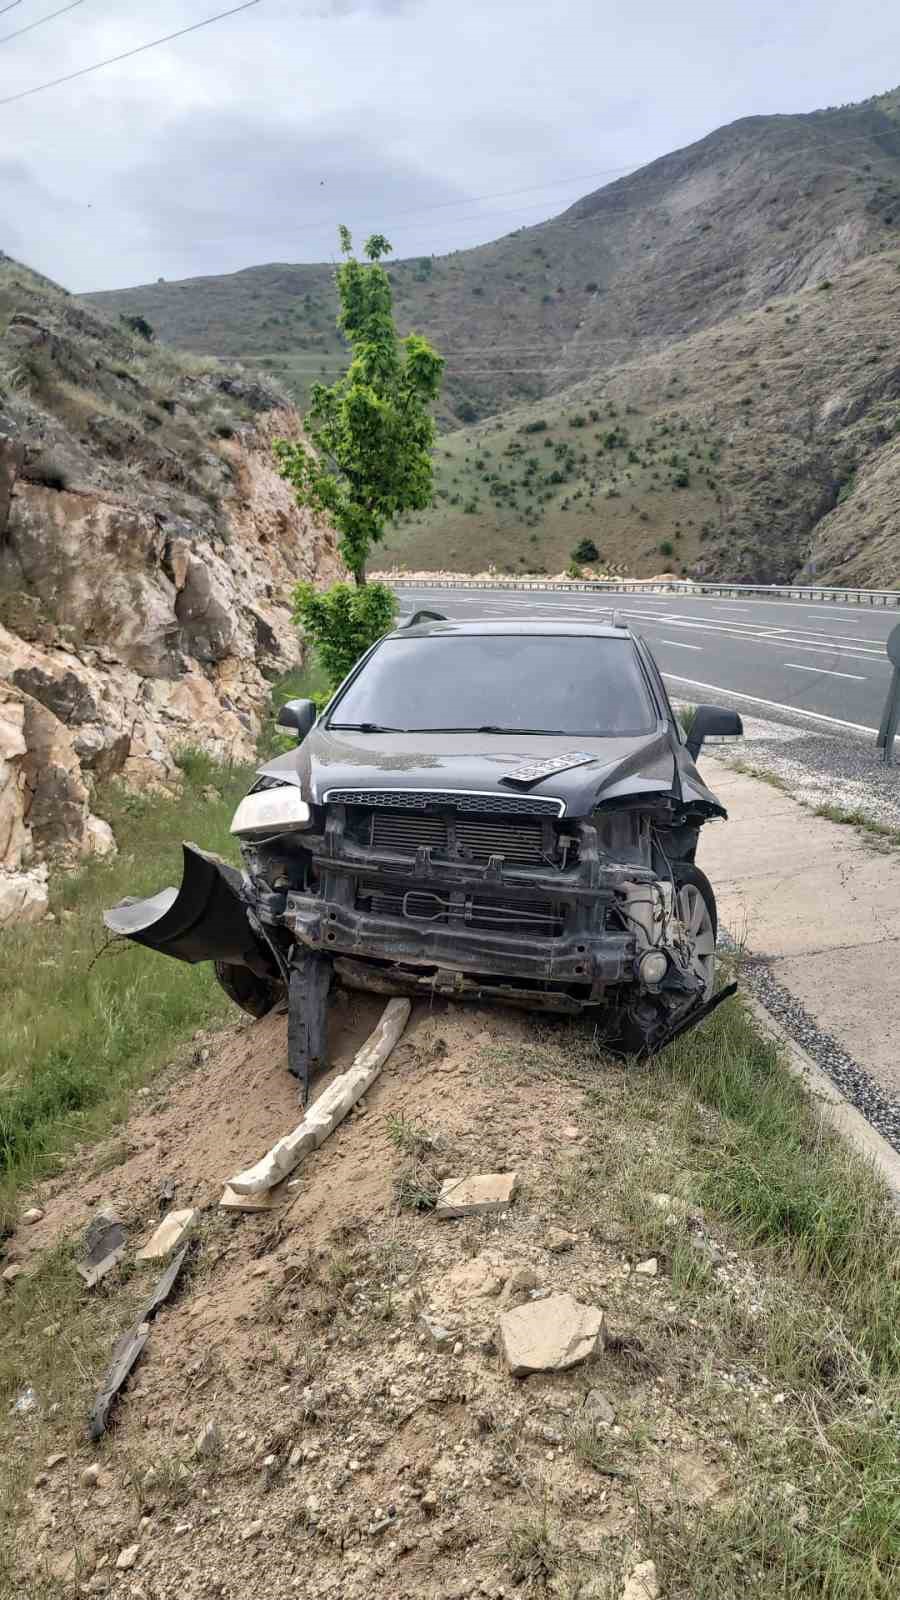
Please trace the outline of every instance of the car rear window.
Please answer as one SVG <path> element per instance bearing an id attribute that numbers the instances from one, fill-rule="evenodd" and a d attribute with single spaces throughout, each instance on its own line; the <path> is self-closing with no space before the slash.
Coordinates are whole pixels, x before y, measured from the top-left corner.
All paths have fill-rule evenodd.
<path id="1" fill-rule="evenodd" d="M 632 642 L 628 637 L 537 635 L 437 635 L 384 640 L 330 712 L 329 725 L 370 723 L 403 731 L 477 731 L 483 729 L 591 736 L 640 735 L 656 726 L 657 715 Z"/>

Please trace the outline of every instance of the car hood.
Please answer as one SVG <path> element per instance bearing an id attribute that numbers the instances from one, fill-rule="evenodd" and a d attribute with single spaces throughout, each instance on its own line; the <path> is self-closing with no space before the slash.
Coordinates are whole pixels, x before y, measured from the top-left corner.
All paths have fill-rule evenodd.
<path id="1" fill-rule="evenodd" d="M 323 804 L 330 790 L 392 789 L 501 794 L 509 798 L 521 793 L 563 800 L 567 817 L 586 817 L 599 803 L 671 791 L 677 764 L 684 795 L 712 808 L 719 816 L 726 812 L 705 784 L 684 749 L 679 749 L 678 760 L 665 724 L 648 735 L 593 738 L 575 735 L 401 734 L 363 734 L 333 731 L 320 724 L 293 750 L 260 768 L 260 775 L 300 782 L 304 795 L 314 804 Z M 545 777 L 525 790 L 500 782 L 524 763 L 575 753 L 591 755 L 592 761 Z"/>

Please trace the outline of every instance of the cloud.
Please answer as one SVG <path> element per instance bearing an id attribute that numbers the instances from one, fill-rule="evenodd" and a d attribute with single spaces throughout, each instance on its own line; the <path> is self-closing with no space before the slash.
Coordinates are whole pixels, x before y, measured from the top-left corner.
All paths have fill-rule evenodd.
<path id="1" fill-rule="evenodd" d="M 225 271 L 263 260 L 326 259 L 337 253 L 337 221 L 344 221 L 359 233 L 383 226 L 393 212 L 466 199 L 464 188 L 420 170 L 411 159 L 385 154 L 363 132 L 366 123 L 377 118 L 376 108 L 357 107 L 353 129 L 327 118 L 317 127 L 299 131 L 290 124 L 233 113 L 195 113 L 172 124 L 149 152 L 116 180 L 104 210 L 104 225 L 116 227 L 113 244 L 117 257 L 139 264 L 153 250 L 153 270 L 144 276 L 178 277 L 208 270 L 211 259 L 223 263 Z"/>

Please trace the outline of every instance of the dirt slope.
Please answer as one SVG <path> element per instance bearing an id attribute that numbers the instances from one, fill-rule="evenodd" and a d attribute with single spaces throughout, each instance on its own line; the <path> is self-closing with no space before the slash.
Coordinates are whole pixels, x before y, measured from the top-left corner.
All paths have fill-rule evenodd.
<path id="1" fill-rule="evenodd" d="M 85 1156 L 82 1168 L 39 1195 L 47 1217 L 10 1240 L 6 1254 L 34 1273 L 15 1285 L 15 1326 L 39 1405 L 8 1423 L 5 1506 L 19 1521 L 18 1553 L 0 1579 L 39 1600 L 73 1592 L 150 1600 L 245 1600 L 265 1594 L 355 1600 L 446 1600 L 527 1592 L 586 1597 L 617 1595 L 629 1569 L 649 1552 L 652 1521 L 726 1509 L 756 1478 L 740 1429 L 749 1405 L 775 1464 L 784 1441 L 779 1398 L 753 1355 L 752 1314 L 776 1291 L 764 1269 L 735 1253 L 688 1200 L 652 1191 L 679 1188 L 686 1128 L 696 1148 L 714 1136 L 714 1123 L 687 1107 L 658 1123 L 659 1090 L 602 1060 L 585 1032 L 441 1003 L 420 1008 L 366 1104 L 314 1157 L 279 1212 L 237 1219 L 215 1209 L 221 1179 L 258 1154 L 297 1117 L 293 1088 L 284 1071 L 284 1018 L 271 1018 L 197 1045 L 197 1066 L 153 1090 L 119 1138 Z M 137 1244 L 157 1223 L 159 1184 L 174 1178 L 176 1203 L 204 1208 L 197 1252 L 172 1303 L 160 1313 L 107 1443 L 96 1453 L 83 1444 L 83 1417 L 114 1338 L 147 1293 L 148 1276 L 125 1271 L 84 1304 L 64 1244 L 105 1197 L 116 1202 Z M 606 1352 L 587 1368 L 514 1381 L 496 1349 L 499 1312 L 553 1291 L 604 1307 L 610 1329 Z M 450 1174 L 516 1170 L 521 1190 L 508 1216 L 448 1222 L 398 1204 L 398 1180 L 408 1201 Z M 379 1005 L 347 996 L 333 1011 L 332 1058 L 343 1066 L 372 1024 Z M 707 1279 L 742 1339 L 723 1338 L 721 1319 L 704 1320 L 694 1299 Z M 422 1310 L 450 1330 L 443 1349 L 421 1327 Z M 199 1458 L 194 1444 L 212 1422 L 219 1448 Z M 100 1465 L 96 1484 L 81 1479 L 91 1461 Z"/>

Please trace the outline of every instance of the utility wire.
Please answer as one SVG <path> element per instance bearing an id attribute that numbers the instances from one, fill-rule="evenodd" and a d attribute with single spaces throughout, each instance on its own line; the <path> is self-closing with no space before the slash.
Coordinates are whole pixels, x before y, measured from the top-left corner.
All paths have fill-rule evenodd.
<path id="1" fill-rule="evenodd" d="M 637 174 L 660 158 L 653 158 L 570 177 L 554 179 L 519 189 L 495 191 L 396 212 L 392 220 L 380 218 L 368 224 L 381 230 L 392 228 L 408 218 L 460 206 L 477 205 L 484 201 L 541 191 L 552 187 L 591 181 L 606 176 Z M 800 143 L 782 147 L 770 153 L 770 158 L 790 156 L 809 150 L 818 152 L 824 157 L 837 150 L 863 144 L 888 160 L 900 156 L 900 147 L 892 153 L 878 148 L 878 140 L 900 139 L 900 128 L 879 130 L 877 134 L 824 143 Z M 269 234 L 288 239 L 299 233 L 338 228 L 337 218 L 324 217 L 288 227 L 254 228 L 254 238 L 260 238 Z M 612 212 L 629 210 L 627 201 L 605 204 L 601 212 L 563 224 L 560 215 L 544 219 L 548 223 L 573 228 L 604 220 Z M 448 223 L 470 223 L 494 216 L 519 215 L 519 208 L 497 208 L 489 211 L 472 212 L 469 216 L 447 218 Z M 228 243 L 242 236 L 230 234 L 198 237 L 191 241 L 196 245 Z M 465 248 L 478 249 L 502 242 L 507 235 Z M 842 172 L 842 167 L 822 168 L 817 171 L 816 177 L 827 171 Z M 581 194 L 566 207 L 570 210 L 587 196 Z M 328 266 L 327 262 L 296 263 L 301 266 Z M 385 262 L 388 268 L 401 266 L 401 259 Z M 366 232 L 356 220 L 353 225 L 354 232 Z M 423 247 L 412 254 L 420 256 L 430 253 Z M 523 223 L 522 227 L 537 228 L 542 223 Z M 539 206 L 542 202 L 536 201 L 529 204 Z"/>
<path id="2" fill-rule="evenodd" d="M 636 163 L 630 162 L 625 166 L 611 166 L 573 178 L 552 178 L 542 184 L 533 184 L 525 189 L 501 189 L 482 195 L 467 195 L 461 200 L 443 200 L 436 205 L 418 206 L 407 211 L 397 211 L 392 219 L 379 218 L 367 226 L 387 229 L 405 219 L 457 205 L 471 205 L 513 194 L 535 194 L 540 190 L 582 182 L 614 173 L 638 174 L 658 159 L 653 157 L 653 162 Z M 889 163 L 900 157 L 900 148 L 893 151 L 878 149 L 878 139 L 900 139 L 900 128 L 882 128 L 877 134 L 823 144 L 792 144 L 777 151 L 776 155 L 798 155 L 807 150 L 815 150 L 824 157 L 834 151 L 864 144 Z M 626 213 L 629 209 L 628 199 L 606 201 L 600 210 L 569 222 L 562 221 L 562 214 L 520 224 L 521 229 L 539 229 L 544 226 L 571 229 L 604 222 L 611 214 Z M 337 229 L 334 218 L 323 218 L 316 222 L 300 222 L 294 227 L 254 227 L 253 237 L 262 238 L 270 234 L 287 240 L 295 235 L 317 229 Z M 453 216 L 447 219 L 448 224 L 469 224 L 497 216 L 520 216 L 519 208 L 502 207 L 487 211 L 474 211 L 468 216 Z M 441 245 L 438 251 L 416 250 L 406 256 L 385 263 L 389 270 L 408 265 L 421 256 L 453 254 Z M 192 245 L 219 245 L 232 242 L 243 236 L 239 234 L 205 234 L 191 238 Z M 507 233 L 474 245 L 459 246 L 465 250 L 486 250 L 492 245 L 501 245 L 520 229 L 509 229 Z M 328 269 L 328 261 L 288 261 L 288 267 L 303 267 Z M 852 171 L 851 166 L 820 166 L 814 176 Z M 569 211 L 588 196 L 581 194 L 566 206 Z M 366 232 L 357 220 L 352 226 L 353 232 Z M 541 200 L 534 200 L 527 205 L 538 206 Z M 883 170 L 873 166 L 873 175 Z M 245 272 L 251 272 L 254 267 L 245 267 Z"/>
<path id="3" fill-rule="evenodd" d="M 16 8 L 21 2 L 21 0 L 10 0 L 12 2 L 4 6 L 0 7 L 0 16 L 11 10 Z"/>
<path id="4" fill-rule="evenodd" d="M 84 2 L 84 0 L 70 0 L 70 3 L 56 11 L 43 17 L 32 23 L 0 38 L 0 44 L 8 42 L 25 34 L 29 33 L 60 16 L 65 14 Z M 12 9 L 11 5 L 4 9 Z"/>
<path id="5" fill-rule="evenodd" d="M 85 76 L 103 67 L 131 58 L 156 47 L 204 28 L 218 21 L 255 7 L 262 0 L 243 0 L 243 3 L 189 26 L 76 71 L 0 99 L 0 108 L 49 89 Z M 73 0 L 73 5 L 83 1 Z"/>

